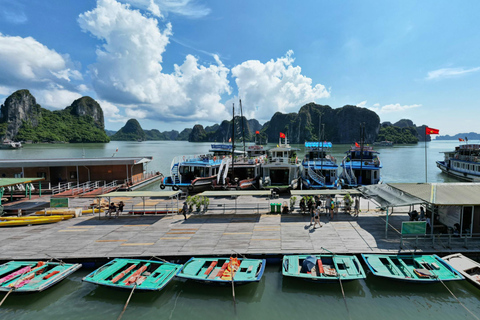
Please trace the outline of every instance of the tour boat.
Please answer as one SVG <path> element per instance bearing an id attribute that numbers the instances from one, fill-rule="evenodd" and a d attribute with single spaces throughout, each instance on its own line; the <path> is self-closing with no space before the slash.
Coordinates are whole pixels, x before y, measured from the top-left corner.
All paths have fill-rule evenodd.
<path id="1" fill-rule="evenodd" d="M 281 138 L 278 146 L 268 150 L 269 155 L 266 162 L 262 165 L 263 173 L 263 178 L 261 181 L 262 188 L 283 190 L 296 189 L 299 187 L 300 173 L 300 168 L 301 164 L 297 156 L 298 148 L 294 148 L 289 145 L 287 141 L 287 137 L 285 135 L 285 142 L 281 144 Z"/>
<path id="2" fill-rule="evenodd" d="M 362 254 L 363 259 L 373 274 L 380 277 L 409 282 L 426 283 L 444 281 L 462 280 L 465 278 L 444 260 L 436 255 L 420 255 L 408 254 L 398 255 L 366 254 Z"/>
<path id="3" fill-rule="evenodd" d="M 237 285 L 260 281 L 263 275 L 265 269 L 266 261 L 265 259 L 258 259 L 236 258 L 232 257 L 224 258 L 192 258 L 186 262 L 182 270 L 177 275 L 177 277 L 190 280 L 193 280 L 207 284 L 224 285 L 231 285 L 232 282 Z"/>
<path id="4" fill-rule="evenodd" d="M 54 262 L 50 261 L 46 262 L 42 261 L 10 261 L 0 266 L 0 291 L 11 291 L 20 293 L 35 292 L 40 292 L 58 283 L 77 270 L 81 267 L 81 264 L 68 264 L 61 262 Z"/>
<path id="5" fill-rule="evenodd" d="M 457 254 L 452 254 L 441 258 L 446 261 L 469 281 L 476 286 L 480 288 L 480 263 L 469 258 L 459 253 L 455 253 Z"/>
<path id="6" fill-rule="evenodd" d="M 350 150 L 346 152 L 346 155 L 342 161 L 341 166 L 343 170 L 340 176 L 345 186 L 352 187 L 367 185 L 377 184 L 381 182 L 380 171 L 382 165 L 378 156 L 379 153 L 372 148 L 374 147 L 355 144 L 357 145 L 352 146 Z"/>
<path id="7" fill-rule="evenodd" d="M 471 181 L 480 181 L 480 144 L 462 144 L 464 145 L 457 146 L 454 151 L 444 152 L 444 160 L 436 162 L 438 168 L 444 173 L 455 177 L 462 180 Z"/>
<path id="8" fill-rule="evenodd" d="M 365 279 L 365 273 L 357 257 L 353 255 L 319 254 L 321 255 L 288 255 L 284 256 L 282 266 L 282 272 L 283 276 L 290 277 L 317 282 L 328 283 L 332 282 L 345 281 L 361 279 Z"/>
<path id="9" fill-rule="evenodd" d="M 321 189 L 326 188 L 333 189 L 339 187 L 339 180 L 337 173 L 338 166 L 334 157 L 327 153 L 332 147 L 332 142 L 305 142 L 305 157 L 302 163 L 302 180 L 303 186 L 307 189 Z"/>
<path id="10" fill-rule="evenodd" d="M 183 267 L 182 265 L 167 262 L 151 260 L 125 259 L 117 258 L 99 268 L 83 278 L 83 281 L 100 285 L 122 289 L 131 289 L 135 286 L 135 290 L 140 291 L 159 291 L 165 287 Z"/>
<path id="11" fill-rule="evenodd" d="M 8 139 L 5 139 L 0 145 L 0 149 L 17 149 L 22 148 L 22 146 L 21 142 L 15 142 Z"/>

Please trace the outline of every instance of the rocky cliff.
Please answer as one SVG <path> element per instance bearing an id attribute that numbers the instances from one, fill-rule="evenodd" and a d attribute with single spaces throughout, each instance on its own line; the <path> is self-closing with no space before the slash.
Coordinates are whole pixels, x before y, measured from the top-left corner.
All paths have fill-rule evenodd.
<path id="1" fill-rule="evenodd" d="M 262 131 L 266 133 L 269 142 L 274 142 L 278 141 L 280 132 L 285 133 L 290 143 L 298 143 L 302 144 L 306 141 L 318 141 L 320 132 L 320 124 L 324 125 L 325 139 L 334 143 L 353 143 L 360 140 L 360 125 L 365 123 L 365 142 L 370 143 L 374 142 L 380 127 L 380 117 L 374 112 L 367 109 L 348 105 L 337 109 L 333 109 L 329 106 L 321 105 L 311 103 L 303 106 L 298 113 L 283 114 L 279 112 L 275 113 L 271 120 L 264 125 Z"/>
<path id="2" fill-rule="evenodd" d="M 27 90 L 18 90 L 7 98 L 1 108 L 0 115 L 0 133 L 3 138 L 7 138 L 13 140 L 17 140 L 37 142 L 108 142 L 109 140 L 104 130 L 104 123 L 103 112 L 100 106 L 96 101 L 89 97 L 83 97 L 73 102 L 72 105 L 63 110 L 53 111 L 42 108 L 36 101 L 34 96 Z"/>
<path id="3" fill-rule="evenodd" d="M 1 106 L 0 117 L 0 122 L 2 125 L 3 129 L 0 133 L 3 137 L 2 141 L 5 139 L 16 140 L 19 131 L 24 122 L 29 122 L 32 126 L 37 127 L 42 117 L 40 105 L 36 103 L 35 97 L 27 90 L 18 90 L 6 99 L 4 105 Z"/>
<path id="4" fill-rule="evenodd" d="M 137 120 L 135 119 L 129 119 L 125 125 L 111 137 L 111 140 L 120 141 L 138 141 L 138 140 L 142 141 L 146 140 L 146 135 L 144 131 Z"/>

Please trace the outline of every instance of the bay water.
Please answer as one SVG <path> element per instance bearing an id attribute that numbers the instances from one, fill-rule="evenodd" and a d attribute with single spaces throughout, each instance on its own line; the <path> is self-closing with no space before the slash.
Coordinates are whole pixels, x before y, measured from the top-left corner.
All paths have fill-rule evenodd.
<path id="1" fill-rule="evenodd" d="M 478 316 L 480 312 L 480 290 L 465 281 L 420 285 L 389 281 L 376 278 L 370 273 L 366 280 L 347 282 L 342 283 L 345 295 L 344 301 L 340 284 L 319 284 L 282 278 L 280 260 L 270 259 L 261 282 L 234 288 L 237 305 L 233 305 L 231 287 L 213 287 L 174 279 L 165 289 L 157 293 L 134 293 L 123 319 L 263 319 L 366 319 L 370 320 L 381 319 L 476 319 L 461 304 Z M 97 286 L 80 281 L 93 269 L 82 268 L 58 285 L 42 293 L 19 295 L 11 294 L 0 308 L 0 319 L 117 319 L 130 293 Z M 177 155 L 206 154 L 211 143 L 192 143 L 176 141 L 119 142 L 115 141 L 107 144 L 31 144 L 19 150 L 0 150 L 0 158 L 9 159 L 118 157 L 127 156 L 153 156 L 153 161 L 147 165 L 147 171 L 159 171 L 168 176 L 172 158 Z M 383 165 L 382 178 L 384 182 L 425 182 L 425 143 L 415 145 L 376 147 Z M 443 159 L 442 151 L 451 151 L 458 143 L 454 141 L 431 141 L 426 146 L 428 182 L 449 182 L 454 180 L 440 173 L 434 162 Z M 332 149 L 332 155 L 340 162 L 350 145 L 335 145 Z M 147 187 L 148 190 L 160 190 L 156 183 Z M 297 145 L 300 149 L 299 158 L 303 157 L 303 146 Z M 445 287 L 449 288 L 455 297 Z"/>

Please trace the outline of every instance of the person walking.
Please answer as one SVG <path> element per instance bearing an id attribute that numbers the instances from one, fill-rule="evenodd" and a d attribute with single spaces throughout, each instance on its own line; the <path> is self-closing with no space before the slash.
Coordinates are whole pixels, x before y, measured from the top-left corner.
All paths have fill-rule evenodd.
<path id="1" fill-rule="evenodd" d="M 356 198 L 355 196 L 354 212 L 355 216 L 358 216 L 359 214 L 360 200 L 358 196 Z"/>
<path id="2" fill-rule="evenodd" d="M 184 220 L 187 220 L 187 216 L 188 206 L 187 202 L 184 202 L 182 210 L 182 212 L 184 216 Z"/>
<path id="3" fill-rule="evenodd" d="M 316 226 L 318 222 L 319 227 L 322 227 L 320 220 L 320 206 L 316 206 L 315 211 L 314 224 L 314 228 L 315 230 Z"/>

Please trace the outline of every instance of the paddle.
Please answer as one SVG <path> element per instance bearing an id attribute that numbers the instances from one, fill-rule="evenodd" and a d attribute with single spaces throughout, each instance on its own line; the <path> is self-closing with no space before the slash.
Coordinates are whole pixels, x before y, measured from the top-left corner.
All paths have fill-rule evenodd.
<path id="1" fill-rule="evenodd" d="M 126 303 L 121 313 L 117 319 L 118 320 L 120 320 L 122 317 L 128 305 L 130 300 L 137 285 L 137 282 L 135 282 L 135 283 L 126 302 Z"/>
<path id="2" fill-rule="evenodd" d="M 232 272 L 231 279 L 232 289 L 232 293 L 234 309 L 234 313 L 236 314 L 236 302 L 235 293 L 234 282 L 235 268 L 232 263 Z"/>
<path id="3" fill-rule="evenodd" d="M 461 302 L 446 285 L 436 273 L 432 270 L 429 270 L 433 275 L 436 279 L 438 279 L 447 290 L 457 301 L 463 308 L 467 311 L 476 319 L 480 320 L 480 318 L 478 317 Z M 422 262 L 428 265 L 423 259 L 422 258 Z"/>
<path id="4" fill-rule="evenodd" d="M 351 318 L 345 295 L 343 285 L 341 279 L 341 273 L 336 270 L 336 271 L 338 275 L 338 278 L 341 289 L 342 294 L 345 306 L 348 314 L 350 320 Z M 336 254 L 322 247 L 322 249 L 332 254 L 333 255 L 332 259 L 332 261 Z M 334 266 L 335 266 L 335 262 L 333 260 Z M 337 268 L 335 267 L 335 269 Z"/>

